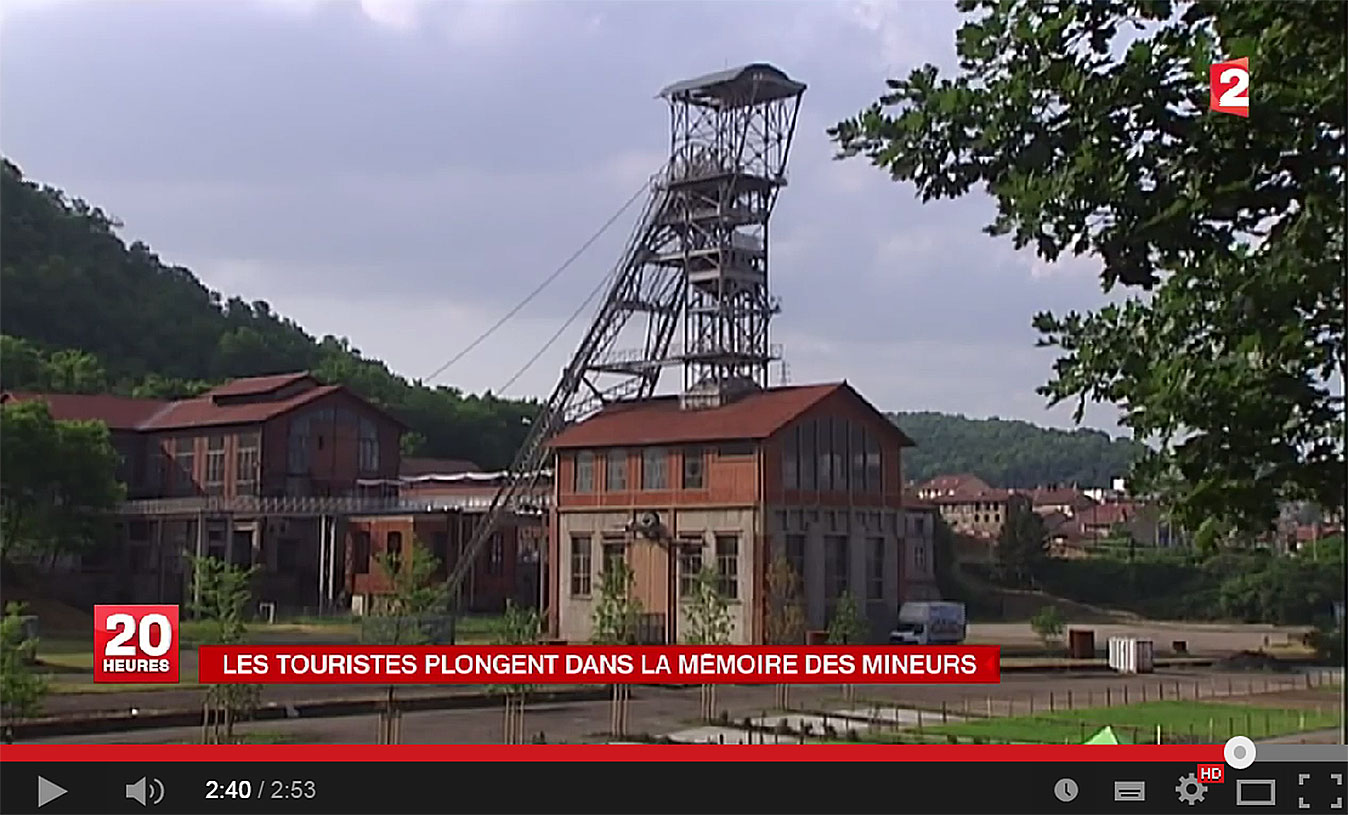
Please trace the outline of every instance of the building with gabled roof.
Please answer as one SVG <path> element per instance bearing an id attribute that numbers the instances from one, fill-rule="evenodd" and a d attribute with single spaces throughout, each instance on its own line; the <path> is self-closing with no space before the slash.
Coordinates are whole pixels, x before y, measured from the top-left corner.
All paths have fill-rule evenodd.
<path id="1" fill-rule="evenodd" d="M 824 630 L 844 591 L 855 596 L 872 641 L 883 641 L 895 620 L 901 596 L 904 531 L 901 450 L 914 442 L 846 382 L 753 390 L 716 407 L 686 408 L 677 396 L 614 404 L 555 435 L 550 443 L 556 457 L 554 511 L 548 553 L 550 628 L 565 641 L 586 641 L 592 636 L 592 619 L 605 565 L 621 559 L 633 572 L 632 593 L 646 611 L 638 638 L 646 642 L 679 641 L 688 623 L 687 606 L 697 574 L 706 566 L 714 570 L 722 593 L 731 600 L 733 642 L 763 643 L 771 600 L 765 580 L 771 560 L 783 556 L 800 578 L 803 610 L 811 630 Z"/>

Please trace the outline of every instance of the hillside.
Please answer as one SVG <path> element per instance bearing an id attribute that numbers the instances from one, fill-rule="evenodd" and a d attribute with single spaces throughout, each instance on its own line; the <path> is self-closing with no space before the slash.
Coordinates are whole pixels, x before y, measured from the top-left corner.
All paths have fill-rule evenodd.
<path id="1" fill-rule="evenodd" d="M 403 418 L 415 431 L 408 450 L 424 455 L 471 459 L 488 468 L 506 467 L 529 427 L 524 420 L 537 410 L 536 402 L 470 395 L 453 388 L 431 388 L 394 374 L 383 362 L 363 357 L 344 337 L 315 338 L 261 301 L 251 303 L 210 290 L 186 268 L 165 265 L 144 242 L 125 243 L 117 234 L 120 224 L 105 212 L 59 190 L 26 180 L 17 166 L 5 160 L 0 191 L 0 327 L 0 387 L 72 392 L 113 391 L 127 395 L 167 398 L 190 395 L 228 378 L 308 369 L 327 382 L 340 382 Z M 1025 422 L 968 419 L 936 413 L 904 413 L 897 420 L 920 445 L 909 456 L 908 476 L 923 479 L 939 473 L 974 472 L 995 485 L 1022 486 L 1061 482 L 1102 485 L 1125 470 L 1130 448 L 1096 431 L 1069 432 L 1042 429 Z"/>
<path id="2" fill-rule="evenodd" d="M 903 412 L 889 415 L 918 445 L 905 453 L 906 478 L 920 482 L 940 474 L 973 473 L 994 487 L 1021 488 L 1058 484 L 1087 487 L 1108 487 L 1112 478 L 1123 476 L 1142 446 L 1128 439 L 1112 439 L 1103 432 L 1090 429 L 1064 430 L 1043 428 L 1021 420 L 974 419 L 931 412 Z"/>

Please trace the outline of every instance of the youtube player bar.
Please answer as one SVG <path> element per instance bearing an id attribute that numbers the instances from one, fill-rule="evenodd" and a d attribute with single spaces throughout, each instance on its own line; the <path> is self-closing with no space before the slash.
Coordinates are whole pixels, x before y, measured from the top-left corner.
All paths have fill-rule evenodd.
<path id="1" fill-rule="evenodd" d="M 1222 762 L 1223 746 L 1047 746 L 653 745 L 409 747 L 255 746 L 190 747 L 186 746 L 27 746 L 6 748 L 6 761 L 0 763 L 0 810 L 7 814 L 178 813 L 302 813 L 405 815 L 447 812 L 512 815 L 531 813 L 781 814 L 958 813 L 1137 813 L 1334 813 L 1344 811 L 1342 745 L 1260 745 L 1269 756 L 1238 767 Z"/>

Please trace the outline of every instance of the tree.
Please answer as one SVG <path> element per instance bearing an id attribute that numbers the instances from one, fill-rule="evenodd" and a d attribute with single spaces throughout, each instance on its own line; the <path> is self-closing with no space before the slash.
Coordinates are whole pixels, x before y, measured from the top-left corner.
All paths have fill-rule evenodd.
<path id="1" fill-rule="evenodd" d="M 765 618 L 765 638 L 770 645 L 801 645 L 804 641 L 807 622 L 802 595 L 800 578 L 787 557 L 780 553 L 772 560 L 766 579 L 766 593 L 767 606 Z"/>
<path id="2" fill-rule="evenodd" d="M 43 698 L 48 690 L 47 679 L 33 670 L 32 665 L 36 659 L 37 638 L 27 636 L 24 626 L 23 604 L 11 602 L 6 605 L 4 615 L 0 622 L 0 718 L 7 730 L 17 721 L 34 715 L 40 711 Z"/>
<path id="3" fill-rule="evenodd" d="M 418 538 L 413 536 L 404 554 L 399 552 L 379 552 L 373 559 L 389 588 L 376 614 L 366 621 L 362 638 L 387 645 L 426 645 L 443 638 L 436 632 L 447 619 L 442 615 L 449 603 L 448 585 L 435 577 L 441 563 L 431 550 Z M 387 685 L 385 700 L 385 717 L 396 716 L 396 686 Z"/>
<path id="4" fill-rule="evenodd" d="M 631 588 L 635 575 L 626 561 L 616 560 L 605 565 L 600 577 L 600 591 L 593 610 L 592 629 L 592 641 L 601 644 L 633 644 L 637 643 L 638 623 L 642 610 L 640 600 L 632 595 Z"/>
<path id="5" fill-rule="evenodd" d="M 46 403 L 40 400 L 7 403 L 0 408 L 0 509 L 0 556 L 46 557 L 53 559 L 58 555 L 86 551 L 108 532 L 108 513 L 122 498 L 125 490 L 115 477 L 119 456 L 111 442 L 108 428 L 100 422 L 54 421 Z"/>
<path id="6" fill-rule="evenodd" d="M 899 181 L 912 182 L 923 201 L 962 197 L 981 184 L 996 200 L 999 215 L 984 231 L 1032 248 L 1046 262 L 1069 254 L 1097 259 L 1106 293 L 1121 285 L 1131 296 L 1093 312 L 1035 316 L 1041 345 L 1061 349 L 1052 378 L 1038 390 L 1052 403 L 1075 401 L 1078 422 L 1087 400 L 1120 405 L 1123 425 L 1155 449 L 1135 464 L 1130 478 L 1138 488 L 1161 485 L 1177 519 L 1188 529 L 1215 515 L 1260 532 L 1270 527 L 1281 499 L 1308 499 L 1329 507 L 1343 507 L 1345 486 L 1343 398 L 1328 383 L 1347 380 L 1344 265 L 1345 13 L 1344 4 L 1271 4 L 1220 0 L 1183 4 L 1121 0 L 1076 4 L 960 0 L 959 9 L 971 16 L 955 35 L 961 70 L 951 79 L 929 64 L 889 84 L 889 92 L 870 108 L 830 129 L 843 157 L 864 155 Z M 1209 67 L 1215 60 L 1249 56 L 1253 72 L 1248 119 L 1208 112 Z"/>
<path id="7" fill-rule="evenodd" d="M 832 645 L 861 644 L 865 642 L 869 630 L 861 615 L 856 601 L 850 590 L 843 592 L 837 601 L 834 613 L 828 625 L 827 642 Z"/>
<path id="8" fill-rule="evenodd" d="M 537 609 L 520 607 L 508 599 L 502 616 L 495 629 L 493 637 L 493 644 L 507 646 L 538 645 L 542 638 L 543 625 L 541 617 Z M 532 686 L 526 685 L 511 685 L 498 688 L 508 695 L 522 696 L 527 694 Z"/>
<path id="9" fill-rule="evenodd" d="M 1047 605 L 1041 608 L 1032 618 L 1030 622 L 1032 630 L 1046 646 L 1061 637 L 1064 627 L 1064 622 L 1057 606 Z"/>
<path id="10" fill-rule="evenodd" d="M 233 645 L 247 642 L 247 620 L 252 599 L 249 583 L 258 570 L 257 566 L 245 569 L 218 558 L 190 556 L 193 572 L 192 611 L 210 625 L 205 640 L 213 644 Z M 208 686 L 203 723 L 204 743 L 231 743 L 235 740 L 234 727 L 236 722 L 251 715 L 261 700 L 261 686 L 254 684 L 219 684 Z"/>
<path id="11" fill-rule="evenodd" d="M 1031 581 L 1039 566 L 1047 556 L 1047 546 L 1048 538 L 1042 517 L 1022 504 L 1009 509 L 999 537 L 996 552 L 997 568 L 1003 578 L 1018 586 L 1025 586 Z"/>
<path id="12" fill-rule="evenodd" d="M 732 620 L 728 600 L 720 588 L 720 577 L 714 568 L 707 566 L 702 569 L 695 578 L 687 611 L 688 623 L 685 642 L 691 645 L 724 645 L 730 642 L 732 631 Z"/>

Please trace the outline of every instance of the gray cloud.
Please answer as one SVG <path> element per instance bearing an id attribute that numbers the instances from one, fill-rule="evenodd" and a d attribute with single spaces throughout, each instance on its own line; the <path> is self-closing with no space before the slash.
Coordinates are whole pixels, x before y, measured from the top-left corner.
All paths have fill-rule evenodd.
<path id="1" fill-rule="evenodd" d="M 824 129 L 875 99 L 886 79 L 928 60 L 950 66 L 957 14 L 947 2 L 874 3 L 452 2 L 274 0 L 188 3 L 32 2 L 7 11 L 0 34 L 0 147 L 32 176 L 70 190 L 123 218 L 127 237 L 145 239 L 168 261 L 188 265 L 214 288 L 268 301 L 315 332 L 340 334 L 410 377 L 425 376 L 474 338 L 579 246 L 659 164 L 667 147 L 667 110 L 654 94 L 670 81 L 748 61 L 771 61 L 809 83 L 786 189 L 773 228 L 773 280 L 785 304 L 775 337 L 786 344 L 793 381 L 850 379 L 882 407 L 1004 415 L 1063 425 L 1064 411 L 1047 414 L 1033 389 L 1049 375 L 1052 353 L 1034 348 L 1030 318 L 1036 310 L 1090 307 L 1104 300 L 1089 260 L 1048 267 L 979 232 L 993 210 L 985 196 L 926 206 L 863 161 L 836 162 Z M 471 389 L 497 388 L 551 335 L 614 263 L 635 209 L 517 320 L 439 379 Z M 549 389 L 583 327 L 576 323 L 511 392 L 541 394 Z M 1090 419 L 1112 429 L 1112 411 L 1099 410 Z"/>

